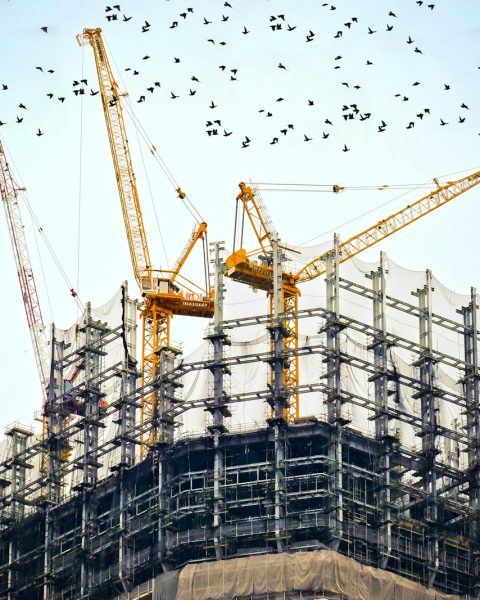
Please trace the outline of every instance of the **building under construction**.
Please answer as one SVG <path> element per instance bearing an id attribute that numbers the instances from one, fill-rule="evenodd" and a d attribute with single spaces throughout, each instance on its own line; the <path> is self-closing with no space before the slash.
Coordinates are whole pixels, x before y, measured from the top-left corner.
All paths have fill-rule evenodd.
<path id="1" fill-rule="evenodd" d="M 142 386 L 135 359 L 136 302 L 129 299 L 125 285 L 108 305 L 95 310 L 88 306 L 81 320 L 68 331 L 53 331 L 50 387 L 45 411 L 46 435 L 43 439 L 17 424 L 8 429 L 1 469 L 0 597 L 9 599 L 100 598 L 368 598 L 376 589 L 382 598 L 444 598 L 447 593 L 476 598 L 478 593 L 479 462 L 477 340 L 477 296 L 462 297 L 449 292 L 430 274 L 410 273 L 382 257 L 377 265 L 350 261 L 340 267 L 333 251 L 325 281 L 310 296 L 310 306 L 299 310 L 300 417 L 291 422 L 281 414 L 289 392 L 283 385 L 283 368 L 293 355 L 269 346 L 278 333 L 268 314 L 225 318 L 224 296 L 238 291 L 239 283 L 225 285 L 221 246 L 214 244 L 216 314 L 199 352 L 185 358 L 174 348 L 162 348 L 158 379 Z M 156 413 L 140 422 L 141 405 L 155 394 Z M 365 596 L 349 594 L 351 584 L 359 595 L 358 579 L 364 582 L 369 572 L 373 582 Z M 418 286 L 396 298 L 390 291 L 405 288 L 405 275 Z M 153 431 L 157 442 L 143 451 Z"/>
<path id="2" fill-rule="evenodd" d="M 43 424 L 40 434 L 18 423 L 9 427 L 0 450 L 0 598 L 11 600 L 101 599 L 162 600 L 393 599 L 480 598 L 480 413 L 476 290 L 466 296 L 449 291 L 431 274 L 405 270 L 381 253 L 377 263 L 363 263 L 355 255 L 480 183 L 480 172 L 436 187 L 434 191 L 342 244 L 335 238 L 333 248 L 291 249 L 280 242 L 257 191 L 242 183 L 237 201 L 238 246 L 228 257 L 221 242 L 209 245 L 210 287 L 200 291 L 181 280 L 180 270 L 197 241 L 206 243 L 204 222 L 199 223 L 173 271 L 152 269 L 125 132 L 120 98 L 98 30 L 85 30 L 79 41 L 93 46 L 111 148 L 135 276 L 142 295 L 138 302 L 125 284 L 102 308 L 87 307 L 68 331 L 43 326 L 18 210 L 18 194 L 0 144 L 0 183 L 41 378 L 47 393 L 38 420 Z M 208 318 L 205 337 L 188 357 L 169 337 L 173 315 Z M 248 253 L 243 246 L 243 223 L 251 223 L 259 248 Z M 143 326 L 136 330 L 139 309 Z"/>

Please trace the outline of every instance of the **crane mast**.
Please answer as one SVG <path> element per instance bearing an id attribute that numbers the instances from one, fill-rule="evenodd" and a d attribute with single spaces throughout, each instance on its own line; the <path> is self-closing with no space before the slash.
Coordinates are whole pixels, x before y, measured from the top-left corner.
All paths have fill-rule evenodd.
<path id="1" fill-rule="evenodd" d="M 123 115 L 121 99 L 126 93 L 120 93 L 111 69 L 103 42 L 100 28 L 86 29 L 76 38 L 80 45 L 90 44 L 93 48 L 107 130 L 134 274 L 144 299 L 144 304 L 142 312 L 142 363 L 143 385 L 154 382 L 157 376 L 163 349 L 176 350 L 171 347 L 170 330 L 171 319 L 175 315 L 181 315 L 210 318 L 214 312 L 213 294 L 209 289 L 205 290 L 182 277 L 183 290 L 176 281 L 181 278 L 180 271 L 198 240 L 202 240 L 206 246 L 206 223 L 200 223 L 173 270 L 160 270 L 152 268 L 147 240 Z M 160 441 L 157 420 L 153 418 L 157 410 L 157 393 L 153 393 L 143 401 L 141 413 L 142 425 L 150 423 L 146 444 L 153 445 Z M 181 189 L 177 188 L 177 193 L 180 198 L 186 197 Z"/>
<path id="2" fill-rule="evenodd" d="M 76 36 L 79 44 L 91 43 L 93 49 L 102 102 L 116 178 L 133 269 L 138 285 L 142 288 L 142 279 L 149 276 L 151 265 L 150 257 L 137 188 L 135 175 L 131 158 L 120 99 L 127 94 L 120 93 L 109 63 L 101 34 L 101 29 L 85 29 L 82 35 Z"/>
<path id="3" fill-rule="evenodd" d="M 344 262 L 449 202 L 480 183 L 480 170 L 459 179 L 440 186 L 438 179 L 434 179 L 437 188 L 416 201 L 350 238 L 339 245 L 340 262 Z M 298 351 L 298 321 L 296 314 L 298 310 L 299 284 L 312 280 L 326 272 L 326 264 L 330 251 L 316 257 L 296 273 L 282 272 L 282 304 L 284 313 L 283 321 L 287 334 L 283 341 L 284 350 L 294 349 Z M 248 253 L 244 248 L 238 248 L 226 260 L 226 275 L 237 281 L 268 292 L 270 301 L 270 312 L 272 313 L 273 268 L 262 255 L 260 262 L 252 259 L 253 252 Z M 297 389 L 299 382 L 298 359 L 297 352 L 293 352 L 293 356 L 284 370 L 284 384 L 289 396 L 289 405 L 285 412 L 286 420 L 291 421 L 300 416 Z M 237 201 L 241 199 L 262 250 L 265 250 L 264 243 L 267 236 L 262 236 L 262 214 L 255 199 L 255 193 L 241 182 L 241 193 L 237 197 Z"/>
<path id="4" fill-rule="evenodd" d="M 19 204 L 19 193 L 21 189 L 16 184 L 11 173 L 2 144 L 0 141 L 0 190 L 7 220 L 9 233 L 12 247 L 30 334 L 33 346 L 36 363 L 42 388 L 43 396 L 45 402 L 49 376 L 49 364 L 50 360 L 48 343 L 33 271 L 26 240 Z"/>

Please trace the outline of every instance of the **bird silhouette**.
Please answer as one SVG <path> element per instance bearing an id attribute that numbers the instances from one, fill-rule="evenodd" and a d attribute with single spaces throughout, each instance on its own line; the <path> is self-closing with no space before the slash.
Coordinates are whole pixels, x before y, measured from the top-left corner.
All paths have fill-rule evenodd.
<path id="1" fill-rule="evenodd" d="M 409 36 L 406 43 L 409 44 L 415 43 L 414 42 L 414 40 Z"/>
<path id="2" fill-rule="evenodd" d="M 448 125 L 448 122 L 444 122 L 443 119 L 440 119 L 440 125 L 443 126 Z"/>
<path id="3" fill-rule="evenodd" d="M 347 152 L 351 149 L 350 148 L 349 149 L 345 143 L 344 146 L 342 149 L 343 152 Z"/>
<path id="4" fill-rule="evenodd" d="M 367 60 L 366 63 L 367 67 L 368 66 L 375 64 L 369 60 Z"/>
<path id="5" fill-rule="evenodd" d="M 224 22 L 228 21 L 229 17 L 229 16 L 222 15 L 222 22 Z"/>
<path id="6" fill-rule="evenodd" d="M 21 118 L 17 116 L 16 118 L 16 122 L 19 123 L 23 122 L 23 118 Z"/>
<path id="7" fill-rule="evenodd" d="M 304 140 L 305 142 L 312 141 L 312 138 L 309 138 L 305 133 L 304 136 Z"/>
<path id="8" fill-rule="evenodd" d="M 196 90 L 194 90 L 190 89 L 189 91 L 189 95 L 192 96 L 194 96 L 196 94 Z"/>
<path id="9" fill-rule="evenodd" d="M 40 71 L 43 72 L 43 68 L 40 66 L 37 66 L 34 68 Z"/>
<path id="10" fill-rule="evenodd" d="M 139 99 L 138 98 L 137 103 L 145 102 L 145 96 L 143 95 L 141 95 Z"/>
<path id="11" fill-rule="evenodd" d="M 420 82 L 416 81 L 411 85 L 415 87 L 416 86 L 420 85 Z"/>
<path id="12" fill-rule="evenodd" d="M 21 103 L 17 106 L 22 109 L 27 110 L 27 107 L 22 103 Z"/>
<path id="13" fill-rule="evenodd" d="M 270 145 L 272 145 L 277 144 L 279 140 L 278 141 L 278 137 L 274 137 L 270 143 Z"/>
<path id="14" fill-rule="evenodd" d="M 175 99 L 179 97 L 180 96 L 176 95 L 172 92 L 171 93 L 171 99 Z"/>
<path id="15" fill-rule="evenodd" d="M 180 58 L 176 57 L 174 57 L 174 63 L 176 63 L 177 64 L 181 62 Z"/>
<path id="16" fill-rule="evenodd" d="M 388 32 L 393 30 L 393 25 L 388 25 L 387 23 L 386 30 Z"/>
<path id="17" fill-rule="evenodd" d="M 469 107 L 464 103 L 462 103 L 461 106 L 461 108 L 469 110 Z"/>
<path id="18" fill-rule="evenodd" d="M 233 132 L 232 131 L 228 132 L 224 129 L 223 131 L 224 131 L 223 135 L 224 137 L 228 137 L 228 136 L 232 135 Z"/>
<path id="19" fill-rule="evenodd" d="M 173 21 L 169 28 L 172 29 L 178 27 L 178 23 L 177 21 Z"/>
<path id="20" fill-rule="evenodd" d="M 288 23 L 287 26 L 287 31 L 289 31 L 290 32 L 295 30 L 296 28 L 296 26 L 290 26 Z"/>
<path id="21" fill-rule="evenodd" d="M 0 126 L 6 125 L 7 123 L 6 122 L 2 122 L 0 119 Z"/>
<path id="22" fill-rule="evenodd" d="M 388 13 L 388 17 L 389 16 L 396 18 L 397 18 L 397 15 L 391 11 Z"/>
<path id="23" fill-rule="evenodd" d="M 446 84 L 444 84 L 444 91 L 450 90 L 450 85 Z"/>
<path id="24" fill-rule="evenodd" d="M 415 53 L 423 54 L 423 52 L 417 47 L 415 47 Z"/>
<path id="25" fill-rule="evenodd" d="M 43 133 L 39 127 L 38 130 L 36 134 L 39 137 L 44 135 L 44 131 Z"/>
<path id="26" fill-rule="evenodd" d="M 313 106 L 314 105 L 314 101 L 312 100 L 308 100 L 308 104 L 309 106 Z"/>
<path id="27" fill-rule="evenodd" d="M 376 30 L 372 30 L 369 26 L 368 29 L 368 34 L 372 34 L 376 33 Z"/>
<path id="28" fill-rule="evenodd" d="M 465 119 L 465 117 L 459 116 L 459 121 L 457 122 L 461 123 L 464 123 Z"/>
<path id="29" fill-rule="evenodd" d="M 243 34 L 247 34 L 250 33 L 249 29 L 248 31 L 245 25 L 242 32 Z"/>
<path id="30" fill-rule="evenodd" d="M 150 59 L 150 56 L 149 55 L 145 55 L 142 59 L 142 60 L 146 60 Z"/>
<path id="31" fill-rule="evenodd" d="M 327 139 L 328 138 L 330 134 L 328 134 L 324 132 L 322 132 L 322 137 L 323 139 Z"/>
<path id="32" fill-rule="evenodd" d="M 278 66 L 279 69 L 283 69 L 286 70 L 286 67 L 281 63 L 279 63 Z"/>
<path id="33" fill-rule="evenodd" d="M 213 101 L 214 100 L 212 100 L 209 106 L 212 109 L 216 108 L 219 105 L 215 105 Z"/>
<path id="34" fill-rule="evenodd" d="M 127 22 L 132 19 L 132 16 L 128 17 L 125 17 L 127 16 L 123 14 L 123 21 L 126 22 Z"/>
<path id="35" fill-rule="evenodd" d="M 204 25 L 207 25 L 212 23 L 212 21 L 208 21 L 205 17 L 204 20 Z"/>
<path id="36" fill-rule="evenodd" d="M 48 26 L 43 26 L 40 28 L 44 33 L 48 33 Z"/>
<path id="37" fill-rule="evenodd" d="M 4 84 L 2 84 L 2 90 L 4 91 L 8 90 L 8 85 Z"/>
<path id="38" fill-rule="evenodd" d="M 406 129 L 410 129 L 414 128 L 414 122 L 409 122 L 408 127 L 407 125 Z"/>

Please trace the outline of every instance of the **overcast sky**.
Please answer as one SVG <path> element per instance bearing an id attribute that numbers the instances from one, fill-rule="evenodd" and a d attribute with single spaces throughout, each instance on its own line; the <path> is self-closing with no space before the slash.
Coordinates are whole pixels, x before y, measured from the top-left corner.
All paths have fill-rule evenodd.
<path id="1" fill-rule="evenodd" d="M 42 227 L 83 300 L 98 306 L 110 298 L 123 280 L 128 278 L 132 295 L 136 294 L 99 95 L 91 47 L 79 48 L 74 37 L 86 27 L 102 27 L 120 88 L 128 92 L 132 109 L 168 167 L 209 225 L 209 240 L 225 240 L 231 247 L 235 201 L 239 181 L 356 186 L 413 184 L 408 196 L 397 190 L 334 193 L 266 192 L 262 194 L 282 239 L 292 244 L 329 241 L 335 229 L 344 239 L 426 193 L 413 187 L 438 177 L 445 181 L 479 169 L 480 3 L 476 0 L 423 0 L 341 0 L 325 6 L 320 0 L 232 0 L 229 7 L 223 0 L 123 0 L 119 10 L 96 1 L 46 0 L 0 0 L 0 123 L 0 134 Z M 480 287 L 478 267 L 478 224 L 480 192 L 477 188 L 385 242 L 369 254 L 373 261 L 381 248 L 396 262 L 417 271 L 429 267 L 449 288 L 467 293 L 471 285 Z M 0 221 L 1 332 L 0 373 L 2 378 L 0 426 L 17 419 L 28 423 L 40 405 L 40 389 L 4 217 Z M 128 119 L 127 126 L 152 253 L 156 265 L 172 265 L 195 224 Z M 45 319 L 66 328 L 77 316 L 75 304 L 24 209 L 23 213 Z M 173 338 L 185 338 L 188 350 L 200 340 L 205 323 L 183 323 L 179 317 L 174 322 Z M 196 254 L 187 272 L 201 281 L 201 262 Z"/>

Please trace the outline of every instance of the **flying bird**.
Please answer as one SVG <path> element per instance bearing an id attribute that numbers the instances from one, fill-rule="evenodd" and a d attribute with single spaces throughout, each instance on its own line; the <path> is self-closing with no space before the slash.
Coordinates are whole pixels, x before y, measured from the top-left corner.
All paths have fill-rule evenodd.
<path id="1" fill-rule="evenodd" d="M 322 132 L 322 137 L 323 139 L 327 139 L 328 138 L 330 134 L 328 134 L 324 132 Z"/>
<path id="2" fill-rule="evenodd" d="M 286 67 L 281 63 L 279 63 L 278 66 L 279 69 L 283 69 L 286 70 Z"/>
<path id="3" fill-rule="evenodd" d="M 213 101 L 214 100 L 212 100 L 209 106 L 212 109 L 216 108 L 219 105 L 215 105 Z"/>
<path id="4" fill-rule="evenodd" d="M 176 95 L 172 92 L 171 93 L 171 99 L 175 99 L 179 97 L 180 96 Z"/>
<path id="5" fill-rule="evenodd" d="M 48 26 L 43 26 L 40 28 L 44 33 L 48 33 Z"/>
<path id="6" fill-rule="evenodd" d="M 39 127 L 38 130 L 36 134 L 39 137 L 45 134 L 44 133 L 44 132 L 41 131 Z"/>
<path id="7" fill-rule="evenodd" d="M 132 16 L 128 17 L 126 17 L 123 13 L 123 21 L 126 22 L 127 22 L 132 19 Z"/>
<path id="8" fill-rule="evenodd" d="M 228 132 L 224 129 L 223 132 L 224 130 L 223 136 L 226 137 L 230 136 L 233 132 L 232 131 Z"/>
<path id="9" fill-rule="evenodd" d="M 243 34 L 247 34 L 250 33 L 249 29 L 248 31 L 245 25 L 242 32 Z"/>
<path id="10" fill-rule="evenodd" d="M 304 136 L 304 141 L 307 142 L 312 140 L 312 138 L 309 138 L 305 133 Z"/>
<path id="11" fill-rule="evenodd" d="M 21 123 L 23 120 L 24 119 L 17 116 L 16 118 L 16 122 L 19 123 Z"/>
<path id="12" fill-rule="evenodd" d="M 342 150 L 343 152 L 347 152 L 351 149 L 350 148 L 349 149 L 345 143 L 344 146 Z"/>
<path id="13" fill-rule="evenodd" d="M 376 30 L 372 30 L 369 26 L 368 29 L 368 34 L 372 34 L 376 33 Z"/>
<path id="14" fill-rule="evenodd" d="M 448 123 L 449 122 L 444 122 L 443 119 L 440 119 L 440 125 L 443 126 L 447 125 Z"/>

